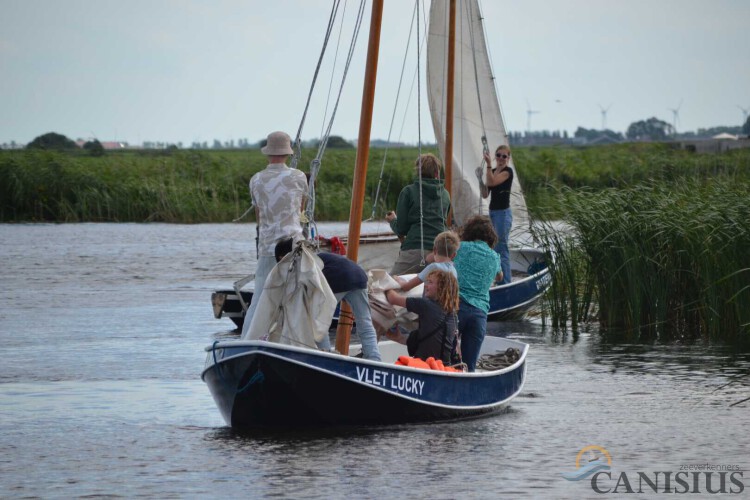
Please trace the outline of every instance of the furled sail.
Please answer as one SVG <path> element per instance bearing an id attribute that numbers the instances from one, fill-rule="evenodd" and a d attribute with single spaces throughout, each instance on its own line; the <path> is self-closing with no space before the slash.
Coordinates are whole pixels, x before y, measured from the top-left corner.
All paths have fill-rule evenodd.
<path id="1" fill-rule="evenodd" d="M 453 217 L 456 224 L 461 224 L 472 215 L 488 213 L 488 199 L 482 199 L 475 169 L 482 164 L 482 136 L 486 136 L 491 156 L 499 145 L 508 143 L 507 135 L 490 65 L 481 17 L 477 0 L 464 0 L 457 3 L 456 23 L 454 99 L 454 122 L 452 192 Z M 431 6 L 427 48 L 427 89 L 433 126 L 441 153 L 445 159 L 446 99 L 449 8 L 449 0 L 433 0 Z M 533 243 L 529 230 L 529 219 L 518 173 L 511 158 L 511 166 L 515 172 L 511 198 L 513 224 L 510 246 L 528 246 Z"/>

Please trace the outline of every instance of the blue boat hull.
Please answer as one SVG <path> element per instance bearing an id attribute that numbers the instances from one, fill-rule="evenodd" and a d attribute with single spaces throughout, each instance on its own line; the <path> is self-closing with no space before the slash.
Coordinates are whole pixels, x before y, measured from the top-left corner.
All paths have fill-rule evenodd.
<path id="1" fill-rule="evenodd" d="M 539 300 L 551 284 L 551 275 L 548 266 L 534 274 L 508 284 L 494 287 L 490 289 L 490 308 L 488 314 L 488 320 L 519 320 L 524 318 L 529 311 Z"/>
<path id="2" fill-rule="evenodd" d="M 519 320 L 524 318 L 532 307 L 538 302 L 551 283 L 551 276 L 549 268 L 545 267 L 534 274 L 508 284 L 490 288 L 490 308 L 487 319 L 494 320 Z M 244 312 L 235 290 L 216 290 L 212 296 L 212 302 L 216 303 L 217 296 L 221 296 L 221 306 L 214 311 L 216 318 L 229 317 L 241 330 L 244 319 Z M 250 304 L 254 292 L 242 290 L 241 294 L 245 303 Z M 334 327 L 338 318 L 339 310 L 337 305 L 333 320 Z"/>
<path id="3" fill-rule="evenodd" d="M 202 375 L 226 422 L 233 427 L 258 426 L 305 426 L 353 424 L 385 424 L 447 420 L 474 417 L 499 411 L 520 391 L 524 383 L 527 346 L 504 339 L 488 338 L 490 344 L 500 342 L 495 348 L 502 350 L 508 345 L 520 346 L 522 358 L 512 366 L 502 370 L 464 374 L 424 370 L 259 341 L 234 341 L 222 342 L 208 348 L 206 367 Z M 492 351 L 492 345 L 483 350 Z"/>

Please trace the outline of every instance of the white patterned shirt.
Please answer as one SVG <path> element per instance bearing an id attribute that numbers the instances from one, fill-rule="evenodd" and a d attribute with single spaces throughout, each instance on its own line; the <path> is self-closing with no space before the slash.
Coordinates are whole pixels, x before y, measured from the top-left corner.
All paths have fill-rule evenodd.
<path id="1" fill-rule="evenodd" d="M 284 238 L 293 237 L 297 239 L 302 239 L 302 229 L 300 221 L 300 213 L 303 199 L 307 196 L 307 179 L 303 172 L 288 167 L 282 163 L 270 164 L 263 170 L 253 175 L 249 183 L 250 194 L 254 204 L 260 213 L 259 228 L 259 256 L 273 256 L 276 243 Z"/>

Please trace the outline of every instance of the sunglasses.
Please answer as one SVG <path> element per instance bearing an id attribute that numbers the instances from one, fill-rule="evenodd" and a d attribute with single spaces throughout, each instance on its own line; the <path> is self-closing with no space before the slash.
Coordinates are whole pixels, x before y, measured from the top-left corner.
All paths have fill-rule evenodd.
<path id="1" fill-rule="evenodd" d="M 510 155 L 506 154 L 497 153 L 494 155 L 498 158 L 506 159 L 510 157 Z"/>

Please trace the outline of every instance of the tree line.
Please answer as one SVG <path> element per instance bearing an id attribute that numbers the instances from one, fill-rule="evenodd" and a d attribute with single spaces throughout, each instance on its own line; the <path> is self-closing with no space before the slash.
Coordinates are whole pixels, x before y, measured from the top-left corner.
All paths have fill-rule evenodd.
<path id="1" fill-rule="evenodd" d="M 680 139 L 691 139 L 708 138 L 721 133 L 727 133 L 735 135 L 750 135 L 750 116 L 741 127 L 722 126 L 707 128 L 701 128 L 694 132 L 683 132 L 678 134 L 672 125 L 655 117 L 631 123 L 624 134 L 608 129 L 603 130 L 578 127 L 571 139 L 566 131 L 547 131 L 509 132 L 510 143 L 520 145 L 535 141 L 596 143 L 594 142 L 662 141 Z M 50 132 L 39 136 L 26 145 L 26 149 L 61 150 L 71 150 L 82 149 L 93 156 L 102 156 L 106 151 L 98 139 L 86 141 L 81 149 L 76 142 L 59 133 Z M 191 143 L 190 149 L 258 149 L 265 146 L 266 138 L 252 143 L 246 139 L 233 140 L 222 142 L 215 138 L 211 146 L 207 141 Z M 142 149 L 183 149 L 181 142 L 176 144 L 146 141 L 142 144 Z M 328 140 L 327 148 L 353 148 L 354 144 L 339 136 L 331 135 Z M 304 148 L 317 148 L 321 142 L 318 138 L 301 143 Z M 1 149 L 17 149 L 18 145 L 13 141 L 9 144 L 3 144 Z M 384 141 L 373 141 L 373 143 L 384 145 Z M 404 146 L 400 144 L 393 147 Z"/>

